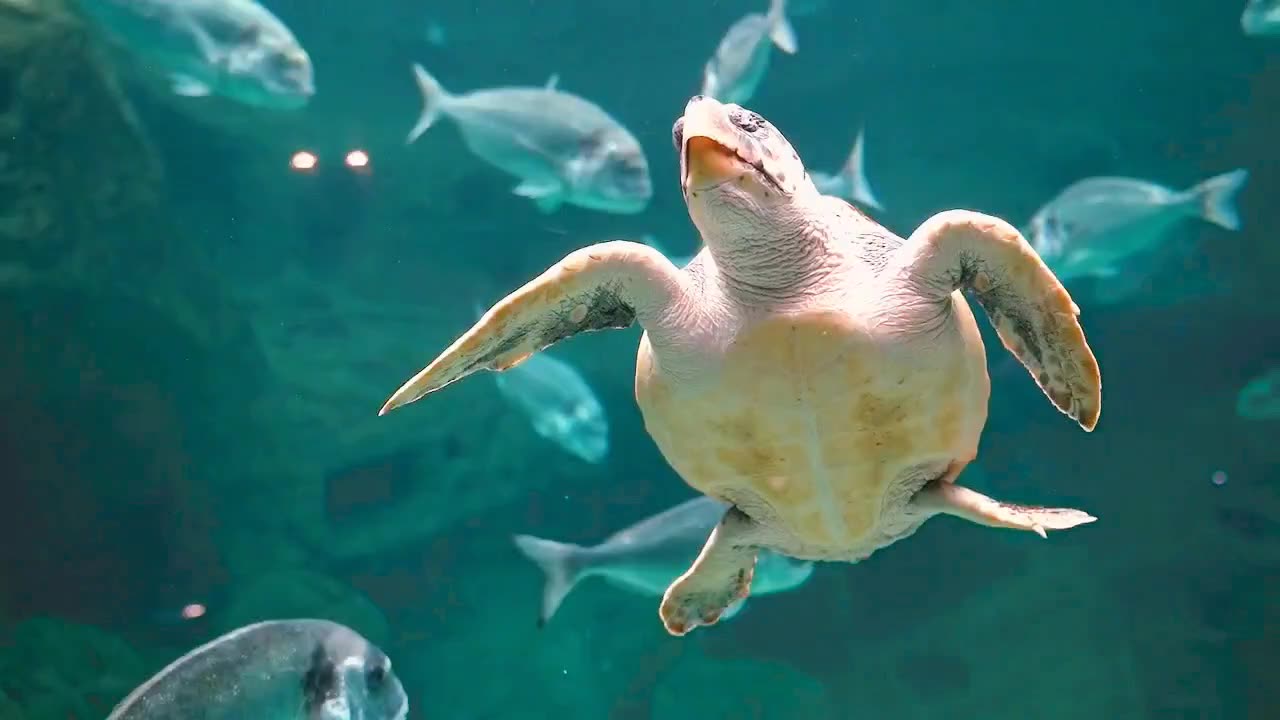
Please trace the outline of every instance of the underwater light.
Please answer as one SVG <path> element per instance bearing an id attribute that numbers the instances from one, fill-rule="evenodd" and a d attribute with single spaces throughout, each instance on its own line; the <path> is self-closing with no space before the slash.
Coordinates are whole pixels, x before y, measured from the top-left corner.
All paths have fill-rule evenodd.
<path id="1" fill-rule="evenodd" d="M 297 171 L 309 171 L 314 169 L 318 163 L 318 158 L 313 153 L 303 150 L 297 152 L 291 157 L 290 162 L 291 168 Z"/>
<path id="2" fill-rule="evenodd" d="M 356 149 L 348 152 L 345 158 L 345 162 L 348 167 L 355 169 L 360 169 L 368 167 L 370 159 L 368 154 L 365 150 Z"/>

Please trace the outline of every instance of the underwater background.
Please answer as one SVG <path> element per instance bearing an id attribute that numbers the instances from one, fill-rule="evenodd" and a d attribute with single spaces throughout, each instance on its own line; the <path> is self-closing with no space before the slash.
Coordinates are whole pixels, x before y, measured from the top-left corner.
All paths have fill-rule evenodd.
<path id="1" fill-rule="evenodd" d="M 594 463 L 547 439 L 489 376 L 475 377 L 383 418 L 377 412 L 390 393 L 475 322 L 477 306 L 487 307 L 576 248 L 609 239 L 655 237 L 675 256 L 701 245 L 683 203 L 671 133 L 726 28 L 764 1 L 473 0 L 354 2 L 263 0 L 305 47 L 315 67 L 315 94 L 305 108 L 264 111 L 223 98 L 178 96 L 64 0 L 0 0 L 0 520 L 0 720 L 103 719 L 127 693 L 181 654 L 234 628 L 269 618 L 319 617 L 349 625 L 393 657 L 415 719 L 713 718 L 1280 719 L 1280 377 L 1259 412 L 1241 412 L 1240 393 L 1280 365 L 1280 38 L 1243 34 L 1237 2 L 1206 0 L 1050 3 L 836 0 L 792 14 L 798 53 L 774 53 L 764 82 L 746 105 L 777 125 L 811 168 L 837 169 L 864 128 L 866 171 L 884 208 L 870 215 L 904 237 L 935 211 L 969 207 L 1022 224 L 1053 194 L 1082 177 L 1120 175 L 1184 188 L 1234 168 L 1248 169 L 1237 233 L 1201 221 L 1181 224 L 1159 251 L 1125 269 L 1141 276 L 1121 301 L 1096 300 L 1090 279 L 1068 282 L 1104 377 L 1105 410 L 1095 433 L 1084 433 L 1053 409 L 980 318 L 992 375 L 991 415 L 966 482 L 999 497 L 1087 508 L 1099 521 L 1046 539 L 941 518 L 859 564 L 820 563 L 801 587 L 752 599 L 736 617 L 680 638 L 665 633 L 653 598 L 588 577 L 539 628 L 544 573 L 512 544 L 516 533 L 588 545 L 694 496 L 647 437 L 633 395 L 637 328 L 570 339 L 549 353 L 575 367 L 608 414 L 608 455 Z M 469 151 L 449 121 L 405 143 L 423 107 L 411 65 L 419 62 L 452 91 L 547 83 L 600 104 L 641 142 L 654 190 L 643 213 L 617 214 L 564 205 L 549 213 L 511 191 L 516 182 Z"/>

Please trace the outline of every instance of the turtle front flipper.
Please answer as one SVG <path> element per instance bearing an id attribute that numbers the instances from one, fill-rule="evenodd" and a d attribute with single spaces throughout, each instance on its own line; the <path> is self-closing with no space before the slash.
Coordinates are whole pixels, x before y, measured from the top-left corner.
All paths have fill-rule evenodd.
<path id="1" fill-rule="evenodd" d="M 993 324 L 1004 346 L 1017 357 L 1057 408 L 1077 421 L 1087 431 L 1094 429 L 1100 413 L 1100 370 L 1077 319 L 1080 311 L 1058 279 L 1016 228 L 1001 219 L 971 211 L 952 210 L 939 213 L 924 222 L 900 249 L 897 268 L 925 294 L 936 294 L 942 301 L 958 288 L 971 290 Z"/>
<path id="2" fill-rule="evenodd" d="M 912 499 L 912 506 L 927 512 L 949 514 L 984 526 L 1027 530 L 1046 538 L 1046 530 L 1062 530 L 1093 522 L 1096 518 L 1083 511 L 1067 508 L 1052 508 L 1017 505 L 1000 501 L 968 488 L 943 480 L 931 482 Z"/>
<path id="3" fill-rule="evenodd" d="M 753 540 L 758 528 L 751 518 L 735 506 L 729 508 L 712 533 L 692 566 L 667 589 L 660 606 L 659 613 L 665 627 L 673 635 L 683 635 L 700 625 L 710 625 L 719 621 L 730 606 L 748 596 L 759 549 Z"/>
<path id="4" fill-rule="evenodd" d="M 380 410 L 381 415 L 483 369 L 501 371 L 512 368 L 533 354 L 563 339 L 585 332 L 628 327 L 638 319 L 644 328 L 652 330 L 683 294 L 682 277 L 678 269 L 657 251 L 640 243 L 612 241 L 577 250 L 493 306 L 463 335 L 391 396 Z"/>

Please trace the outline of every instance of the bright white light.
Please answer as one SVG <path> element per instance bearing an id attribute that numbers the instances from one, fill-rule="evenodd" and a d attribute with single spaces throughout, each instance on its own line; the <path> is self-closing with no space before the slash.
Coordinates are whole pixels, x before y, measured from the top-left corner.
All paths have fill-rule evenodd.
<path id="1" fill-rule="evenodd" d="M 347 153 L 345 160 L 348 167 L 355 168 L 363 168 L 368 166 L 370 159 L 366 151 L 356 149 Z"/>
<path id="2" fill-rule="evenodd" d="M 291 157 L 290 162 L 291 168 L 297 171 L 308 171 L 314 169 L 318 163 L 318 159 L 313 153 L 303 150 L 297 152 Z"/>

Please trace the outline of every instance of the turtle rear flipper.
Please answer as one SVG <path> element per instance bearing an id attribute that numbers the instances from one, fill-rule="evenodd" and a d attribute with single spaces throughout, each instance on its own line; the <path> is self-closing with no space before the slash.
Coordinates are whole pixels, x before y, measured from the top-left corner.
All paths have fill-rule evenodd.
<path id="1" fill-rule="evenodd" d="M 930 512 L 949 514 L 981 525 L 1031 531 L 1046 538 L 1046 530 L 1062 530 L 1093 522 L 1096 518 L 1083 511 L 1067 508 L 1052 508 L 1018 505 L 1000 501 L 968 488 L 940 480 L 932 483 L 919 492 L 911 503 L 916 507 Z"/>
<path id="2" fill-rule="evenodd" d="M 714 624 L 724 617 L 729 609 L 748 596 L 758 554 L 758 548 L 753 537 L 759 529 L 752 519 L 736 507 L 730 507 L 711 534 L 699 555 L 690 568 L 666 590 L 659 611 L 660 616 L 668 632 L 674 635 L 683 635 L 698 626 Z"/>
<path id="3" fill-rule="evenodd" d="M 899 251 L 897 272 L 891 267 L 887 277 L 912 277 L 920 292 L 945 300 L 957 289 L 971 290 L 993 324 L 1004 346 L 1018 358 L 1057 408 L 1077 421 L 1088 432 L 1095 427 L 1100 411 L 1100 371 L 1077 318 L 1079 309 L 1058 279 L 1016 228 L 1001 219 L 971 211 L 953 210 L 938 213 L 919 226 Z"/>
<path id="4" fill-rule="evenodd" d="M 479 319 L 476 324 L 390 397 L 380 411 L 381 415 L 483 369 L 498 371 L 510 369 L 537 352 L 559 341 L 583 332 L 628 327 L 638 319 L 650 331 L 684 293 L 679 270 L 657 251 L 640 243 L 612 241 L 577 250 L 496 304 Z"/>

